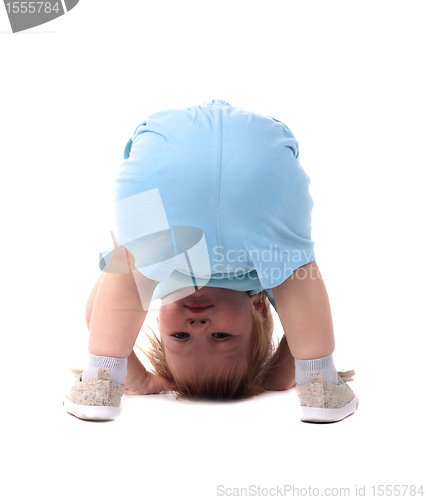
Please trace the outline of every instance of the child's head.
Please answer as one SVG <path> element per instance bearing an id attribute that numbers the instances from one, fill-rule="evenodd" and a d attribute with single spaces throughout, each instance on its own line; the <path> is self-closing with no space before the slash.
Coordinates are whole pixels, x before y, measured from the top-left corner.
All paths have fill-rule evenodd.
<path id="1" fill-rule="evenodd" d="M 177 391 L 181 396 L 191 398 L 204 397 L 226 399 L 249 397 L 262 392 L 265 387 L 264 376 L 274 360 L 272 342 L 273 320 L 268 299 L 264 296 L 262 300 L 260 294 L 250 296 L 247 292 L 242 292 L 221 288 L 205 287 L 180 300 L 162 305 L 157 319 L 160 335 L 160 339 L 155 336 L 151 337 L 151 350 L 147 353 L 156 372 L 176 385 Z"/>

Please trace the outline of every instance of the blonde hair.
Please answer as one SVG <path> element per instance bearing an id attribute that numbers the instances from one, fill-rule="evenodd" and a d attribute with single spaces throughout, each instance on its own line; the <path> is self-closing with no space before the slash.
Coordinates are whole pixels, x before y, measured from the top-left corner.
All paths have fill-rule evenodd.
<path id="1" fill-rule="evenodd" d="M 216 399 L 239 399 L 251 397 L 265 391 L 267 383 L 267 375 L 278 363 L 277 352 L 274 347 L 273 336 L 274 326 L 270 303 L 267 297 L 263 297 L 263 308 L 261 314 L 252 308 L 253 325 L 249 341 L 246 362 L 241 366 L 237 359 L 229 368 L 218 373 L 215 377 L 211 376 L 207 367 L 201 375 L 194 374 L 188 379 L 184 380 L 172 373 L 167 364 L 164 344 L 151 328 L 152 334 L 147 334 L 151 347 L 147 350 L 141 349 L 148 358 L 155 373 L 169 381 L 175 388 L 178 399 L 197 399 L 201 398 Z"/>

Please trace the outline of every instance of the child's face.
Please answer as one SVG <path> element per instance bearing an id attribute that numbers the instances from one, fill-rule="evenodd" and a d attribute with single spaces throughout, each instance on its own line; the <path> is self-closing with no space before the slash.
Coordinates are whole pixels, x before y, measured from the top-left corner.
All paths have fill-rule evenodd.
<path id="1" fill-rule="evenodd" d="M 163 342 L 168 366 L 173 374 L 185 379 L 193 373 L 201 373 L 206 368 L 210 369 L 213 374 L 231 365 L 234 360 L 241 359 L 242 364 L 246 359 L 247 348 L 253 325 L 252 311 L 255 302 L 259 300 L 259 295 L 249 296 L 247 292 L 242 292 L 220 288 L 204 287 L 196 292 L 177 301 L 161 306 L 158 318 L 159 331 Z"/>

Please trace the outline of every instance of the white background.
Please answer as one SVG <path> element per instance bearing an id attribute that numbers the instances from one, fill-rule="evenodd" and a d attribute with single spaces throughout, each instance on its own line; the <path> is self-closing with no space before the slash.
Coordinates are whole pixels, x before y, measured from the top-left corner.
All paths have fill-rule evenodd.
<path id="1" fill-rule="evenodd" d="M 423 1 L 361 1 L 179 1 L 83 0 L 65 16 L 25 32 L 12 34 L 5 9 L 0 6 L 0 107 L 2 344 L 2 453 L 7 460 L 2 485 L 10 487 L 5 498 L 82 499 L 102 498 L 219 499 L 219 488 L 261 487 L 264 498 L 268 489 L 287 486 L 324 489 L 348 487 L 353 498 L 357 487 L 366 485 L 366 498 L 372 498 L 372 485 L 422 484 L 424 433 L 424 263 L 425 100 L 424 31 Z M 123 414 L 113 423 L 82 422 L 63 411 L 61 398 L 74 381 L 67 368 L 83 368 L 87 355 L 86 300 L 98 274 L 98 252 L 109 243 L 109 215 L 112 178 L 135 126 L 146 116 L 161 109 L 190 106 L 218 99 L 281 119 L 292 129 L 300 145 L 300 160 L 310 178 L 314 201 L 313 232 L 318 262 L 330 296 L 336 337 L 334 358 L 337 369 L 356 369 L 357 375 L 351 385 L 360 399 L 359 412 L 338 424 L 323 425 L 300 423 L 296 392 L 270 393 L 240 403 L 178 403 L 170 394 L 123 398 Z"/>

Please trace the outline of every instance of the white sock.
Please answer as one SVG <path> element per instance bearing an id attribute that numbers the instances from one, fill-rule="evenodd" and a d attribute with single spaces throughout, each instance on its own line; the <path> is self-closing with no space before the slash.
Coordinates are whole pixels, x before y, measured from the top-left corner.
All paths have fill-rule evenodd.
<path id="1" fill-rule="evenodd" d="M 125 384 L 124 383 L 127 373 L 127 358 L 118 358 L 102 356 L 97 356 L 93 354 L 90 354 L 87 366 L 83 371 L 82 381 L 97 376 L 97 371 L 99 367 L 111 369 L 111 381 L 121 384 Z"/>
<path id="2" fill-rule="evenodd" d="M 310 373 L 321 373 L 322 375 L 323 382 L 328 382 L 335 385 L 338 385 L 337 371 L 334 365 L 332 354 L 325 357 L 308 360 L 300 360 L 295 358 L 295 376 L 297 385 L 302 385 L 308 382 Z"/>

